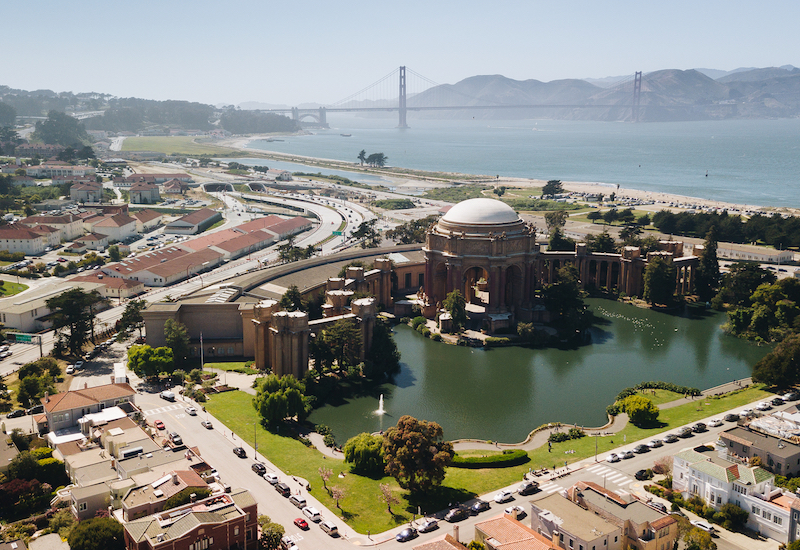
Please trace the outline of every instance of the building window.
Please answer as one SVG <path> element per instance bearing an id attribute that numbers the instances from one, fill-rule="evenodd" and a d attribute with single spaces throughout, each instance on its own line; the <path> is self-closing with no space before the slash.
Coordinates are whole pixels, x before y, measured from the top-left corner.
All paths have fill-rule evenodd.
<path id="1" fill-rule="evenodd" d="M 418 276 L 418 286 L 423 287 L 424 285 L 424 273 L 420 273 Z"/>
<path id="2" fill-rule="evenodd" d="M 239 535 L 239 528 L 237 525 L 234 529 L 234 535 L 237 536 Z"/>
<path id="3" fill-rule="evenodd" d="M 79 504 L 79 508 L 78 506 L 79 511 L 86 511 L 87 509 L 87 503 L 83 502 Z"/>
<path id="4" fill-rule="evenodd" d="M 411 286 L 411 280 L 412 274 L 410 273 L 406 273 L 404 277 L 404 284 L 405 288 L 410 288 Z"/>
<path id="5" fill-rule="evenodd" d="M 574 543 L 573 539 L 570 539 L 569 542 L 569 548 L 572 549 L 573 549 L 574 545 Z"/>
<path id="6" fill-rule="evenodd" d="M 251 534 L 251 529 L 248 529 L 246 533 L 246 540 L 251 540 L 252 532 Z"/>
<path id="7" fill-rule="evenodd" d="M 773 519 L 774 523 L 775 523 L 778 525 L 782 525 L 782 518 L 778 516 L 774 516 Z"/>
<path id="8" fill-rule="evenodd" d="M 767 520 L 771 520 L 771 513 L 765 510 L 762 513 L 762 517 Z"/>
<path id="9" fill-rule="evenodd" d="M 234 347 L 230 346 L 229 348 L 228 346 L 228 354 L 229 356 L 233 356 L 234 354 Z"/>

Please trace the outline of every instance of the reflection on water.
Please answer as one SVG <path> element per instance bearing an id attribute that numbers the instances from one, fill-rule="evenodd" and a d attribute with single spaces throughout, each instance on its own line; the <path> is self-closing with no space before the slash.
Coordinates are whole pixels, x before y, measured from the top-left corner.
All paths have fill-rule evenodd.
<path id="1" fill-rule="evenodd" d="M 588 303 L 598 318 L 598 326 L 592 329 L 592 344 L 573 350 L 546 349 L 538 350 L 515 347 L 486 350 L 452 346 L 434 342 L 403 326 L 396 327 L 394 334 L 402 355 L 402 370 L 394 384 L 386 384 L 378 391 L 385 394 L 385 414 L 376 417 L 377 397 L 356 398 L 342 405 L 322 407 L 311 415 L 311 421 L 330 425 L 340 443 L 362 431 L 379 431 L 394 425 L 399 417 L 406 414 L 440 423 L 447 439 L 471 437 L 511 442 L 523 440 L 530 430 L 546 422 L 557 421 L 593 426 L 605 423 L 605 408 L 622 388 L 650 380 L 661 380 L 694 387 L 705 388 L 750 375 L 752 365 L 770 350 L 725 335 L 720 329 L 725 315 L 715 313 L 695 319 L 641 309 L 607 300 L 589 299 Z"/>

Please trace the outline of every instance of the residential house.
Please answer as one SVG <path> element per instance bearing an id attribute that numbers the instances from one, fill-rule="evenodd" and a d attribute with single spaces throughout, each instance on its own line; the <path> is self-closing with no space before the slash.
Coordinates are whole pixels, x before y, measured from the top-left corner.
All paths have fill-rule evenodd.
<path id="1" fill-rule="evenodd" d="M 65 150 L 65 146 L 50 144 L 45 144 L 28 143 L 18 145 L 15 150 L 15 156 L 30 158 L 38 155 L 40 158 L 47 158 L 56 157 Z"/>
<path id="2" fill-rule="evenodd" d="M 131 521 L 163 511 L 167 500 L 174 495 L 188 488 L 195 489 L 208 489 L 208 485 L 194 470 L 182 470 L 170 472 L 151 483 L 130 488 L 122 501 L 122 516 L 125 521 Z"/>
<path id="3" fill-rule="evenodd" d="M 74 277 L 72 281 L 92 283 L 100 285 L 97 290 L 106 298 L 115 298 L 119 300 L 132 298 L 145 292 L 145 286 L 143 282 L 129 279 L 117 278 L 105 276 L 102 272 L 93 272 Z"/>
<path id="4" fill-rule="evenodd" d="M 196 234 L 208 228 L 218 221 L 222 219 L 221 213 L 207 208 L 203 208 L 182 217 L 165 225 L 164 233 L 192 235 Z"/>
<path id="5" fill-rule="evenodd" d="M 78 425 L 80 419 L 87 415 L 99 412 L 109 407 L 114 407 L 122 403 L 135 403 L 136 391 L 126 383 L 120 384 L 109 384 L 85 389 L 67 391 L 42 398 L 49 427 L 52 431 L 56 431 Z"/>
<path id="6" fill-rule="evenodd" d="M 133 204 L 155 204 L 161 201 L 158 185 L 152 183 L 142 182 L 137 182 L 132 184 L 129 190 L 130 196 L 130 202 Z"/>
<path id="7" fill-rule="evenodd" d="M 625 538 L 622 527 L 576 504 L 557 492 L 544 498 L 531 501 L 531 529 L 554 543 L 560 548 L 576 550 L 628 550 L 624 543 Z"/>
<path id="8" fill-rule="evenodd" d="M 74 214 L 51 215 L 43 214 L 23 218 L 19 223 L 28 227 L 33 228 L 39 225 L 46 225 L 60 230 L 60 241 L 71 241 L 83 234 L 83 226 L 82 219 L 78 216 Z"/>
<path id="9" fill-rule="evenodd" d="M 70 188 L 70 199 L 80 203 L 98 203 L 102 202 L 103 195 L 102 184 L 98 183 L 94 183 L 90 181 L 85 181 L 87 182 L 75 183 Z"/>
<path id="10" fill-rule="evenodd" d="M 504 514 L 475 524 L 474 540 L 483 543 L 488 550 L 549 550 L 559 547 L 553 544 L 551 539 L 540 533 L 524 525 L 511 515 Z"/>
<path id="11" fill-rule="evenodd" d="M 255 547 L 258 536 L 258 513 L 256 501 L 247 489 L 237 489 L 228 494 L 219 494 L 164 512 L 124 524 L 125 545 L 128 550 L 207 550 L 221 548 L 242 548 Z"/>
<path id="12" fill-rule="evenodd" d="M 188 184 L 178 179 L 174 178 L 166 182 L 162 185 L 164 193 L 167 194 L 182 194 L 186 192 L 189 188 Z"/>
<path id="13" fill-rule="evenodd" d="M 749 512 L 747 527 L 767 537 L 783 543 L 791 542 L 796 536 L 796 532 L 790 532 L 790 520 L 792 507 L 797 505 L 797 499 L 793 493 L 784 493 L 781 489 L 776 487 L 773 474 L 757 466 L 750 466 L 744 461 L 729 461 L 728 447 L 718 444 L 716 449 L 706 446 L 701 446 L 681 452 L 673 456 L 673 489 L 680 492 L 686 499 L 696 496 L 700 497 L 704 502 L 718 510 L 725 504 L 732 503 Z"/>
<path id="14" fill-rule="evenodd" d="M 10 462 L 19 454 L 19 451 L 13 442 L 10 437 L 0 442 L 0 474 L 4 474 L 8 471 Z"/>
<path id="15" fill-rule="evenodd" d="M 98 233 L 88 233 L 75 239 L 75 243 L 83 244 L 87 249 L 101 251 L 105 250 L 109 244 L 109 236 Z"/>
<path id="16" fill-rule="evenodd" d="M 267 170 L 267 177 L 276 181 L 292 181 L 292 177 L 291 172 L 284 170 L 272 169 Z"/>
<path id="17" fill-rule="evenodd" d="M 467 547 L 462 544 L 451 535 L 447 533 L 444 537 L 436 539 L 414 546 L 412 550 L 467 550 Z"/>
<path id="18" fill-rule="evenodd" d="M 755 430 L 752 424 L 748 426 L 737 426 L 721 432 L 719 436 L 719 444 L 724 446 L 726 453 L 724 458 L 735 461 L 745 459 L 747 463 L 757 456 L 761 459 L 762 464 L 779 475 L 788 476 L 796 476 L 800 471 L 800 445 L 787 438 L 772 435 Z"/>
<path id="19" fill-rule="evenodd" d="M 29 166 L 25 168 L 27 175 L 37 178 L 51 178 L 55 176 L 76 177 L 82 177 L 95 174 L 95 168 L 87 165 L 70 165 L 66 163 L 50 161 L 36 166 Z"/>

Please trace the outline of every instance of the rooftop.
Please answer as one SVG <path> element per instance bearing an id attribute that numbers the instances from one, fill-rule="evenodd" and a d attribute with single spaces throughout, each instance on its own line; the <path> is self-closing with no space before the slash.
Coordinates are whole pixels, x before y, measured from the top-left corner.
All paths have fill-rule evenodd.
<path id="1" fill-rule="evenodd" d="M 589 542 L 600 538 L 618 530 L 618 527 L 598 515 L 583 508 L 577 504 L 565 498 L 557 492 L 541 499 L 533 501 L 534 505 L 545 512 L 549 512 L 555 518 L 551 518 L 560 528 L 565 530 L 577 537 Z"/>
<path id="2" fill-rule="evenodd" d="M 512 223 L 518 222 L 520 219 L 517 213 L 507 204 L 498 200 L 487 198 L 473 198 L 461 202 L 452 207 L 443 217 L 442 220 L 452 223 L 475 224 L 491 224 L 489 225 Z"/>

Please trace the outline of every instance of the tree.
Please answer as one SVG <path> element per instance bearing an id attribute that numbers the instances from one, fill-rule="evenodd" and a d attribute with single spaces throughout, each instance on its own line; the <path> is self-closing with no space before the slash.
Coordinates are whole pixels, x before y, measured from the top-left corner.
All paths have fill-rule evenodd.
<path id="1" fill-rule="evenodd" d="M 377 379 L 397 373 L 400 369 L 400 353 L 392 335 L 391 327 L 386 319 L 380 317 L 375 320 L 372 337 L 372 343 L 366 358 L 364 375 L 373 379 Z"/>
<path id="2" fill-rule="evenodd" d="M 142 337 L 142 330 L 144 326 L 144 321 L 142 311 L 147 308 L 147 303 L 142 299 L 136 299 L 128 302 L 120 320 L 120 329 L 125 332 L 128 332 L 135 329 L 138 329 L 140 337 Z"/>
<path id="3" fill-rule="evenodd" d="M 486 548 L 485 544 L 476 540 L 472 540 L 467 546 L 467 550 L 486 550 Z"/>
<path id="4" fill-rule="evenodd" d="M 604 221 L 608 224 L 613 224 L 617 220 L 619 215 L 618 211 L 614 207 L 604 213 L 603 216 Z"/>
<path id="5" fill-rule="evenodd" d="M 300 421 L 304 420 L 307 409 L 307 403 L 305 397 L 305 385 L 292 375 L 285 375 L 279 378 L 274 373 L 260 379 L 256 388 L 256 395 L 253 399 L 253 405 L 267 425 L 273 427 L 277 425 L 287 418 L 297 416 Z"/>
<path id="6" fill-rule="evenodd" d="M 171 348 L 173 353 L 175 368 L 184 370 L 188 363 L 189 347 L 190 340 L 186 326 L 169 318 L 164 325 L 164 334 L 167 347 Z"/>
<path id="7" fill-rule="evenodd" d="M 624 246 L 639 246 L 640 242 L 640 237 L 643 232 L 642 228 L 637 225 L 626 225 L 619 233 L 620 238 Z"/>
<path id="8" fill-rule="evenodd" d="M 689 530 L 684 537 L 684 541 L 686 545 L 685 550 L 716 550 L 717 546 L 713 541 L 711 535 L 705 531 L 695 527 Z"/>
<path id="9" fill-rule="evenodd" d="M 382 153 L 375 153 L 371 154 L 366 158 L 366 162 L 371 166 L 376 167 L 383 167 L 388 159 L 388 157 Z"/>
<path id="10" fill-rule="evenodd" d="M 633 424 L 639 427 L 651 425 L 657 420 L 659 413 L 658 407 L 653 404 L 651 400 L 638 394 L 627 396 L 622 402 L 622 407 Z"/>
<path id="11" fill-rule="evenodd" d="M 705 302 L 710 301 L 715 294 L 720 282 L 720 275 L 719 264 L 717 256 L 717 241 L 716 232 L 713 225 L 706 235 L 703 250 L 700 255 L 697 273 L 695 279 L 695 289 L 696 293 L 701 300 Z"/>
<path id="12" fill-rule="evenodd" d="M 297 285 L 291 285 L 283 295 L 281 298 L 280 303 L 281 308 L 287 311 L 306 311 L 307 306 L 300 293 Z"/>
<path id="13" fill-rule="evenodd" d="M 720 293 L 728 303 L 739 305 L 750 305 L 750 299 L 753 293 L 763 284 L 772 284 L 776 282 L 777 278 L 775 274 L 765 269 L 763 269 L 757 264 L 750 262 L 737 262 L 730 265 L 728 271 L 722 279 L 722 286 Z"/>
<path id="14" fill-rule="evenodd" d="M 108 550 L 124 550 L 125 544 L 122 525 L 114 519 L 108 518 L 94 518 L 79 522 L 73 529 L 68 538 L 68 543 L 71 550 L 95 550 L 99 549 Z"/>
<path id="15" fill-rule="evenodd" d="M 49 111 L 47 120 L 36 123 L 36 128 L 33 136 L 47 144 L 55 144 L 74 147 L 78 146 L 82 147 L 84 141 L 89 141 L 90 138 L 83 124 L 79 120 L 60 111 L 53 110 Z"/>
<path id="16" fill-rule="evenodd" d="M 74 288 L 47 300 L 46 305 L 51 311 L 53 326 L 60 335 L 68 330 L 68 347 L 73 354 L 78 355 L 88 340 L 94 326 L 94 306 L 105 299 L 96 291 L 86 292 L 79 288 Z"/>
<path id="17" fill-rule="evenodd" d="M 322 343 L 329 351 L 332 361 L 335 361 L 340 371 L 356 365 L 360 362 L 360 356 L 362 345 L 362 338 L 361 331 L 351 319 L 343 319 L 326 328 L 322 332 Z"/>
<path id="18" fill-rule="evenodd" d="M 382 482 L 379 486 L 381 493 L 380 500 L 387 505 L 387 510 L 390 515 L 394 515 L 391 509 L 392 504 L 397 504 L 401 501 L 395 496 L 391 485 Z"/>
<path id="19" fill-rule="evenodd" d="M 506 186 L 500 186 L 493 189 L 492 192 L 499 197 L 503 196 L 507 190 Z"/>
<path id="20" fill-rule="evenodd" d="M 172 373 L 174 369 L 174 359 L 173 350 L 168 347 L 163 347 L 153 348 L 148 345 L 137 345 L 131 347 L 128 351 L 128 362 L 130 367 L 138 376 L 150 378 L 157 376 L 162 373 Z"/>
<path id="21" fill-rule="evenodd" d="M 778 344 L 776 348 L 756 363 L 754 367 L 752 376 L 754 381 L 777 387 L 789 387 L 800 382 L 800 333 L 795 333 Z"/>
<path id="22" fill-rule="evenodd" d="M 20 479 L 29 480 L 37 479 L 40 473 L 40 469 L 38 461 L 28 450 L 21 452 L 12 459 L 8 466 L 8 470 L 7 474 L 9 479 Z"/>
<path id="23" fill-rule="evenodd" d="M 363 166 L 367 159 L 366 152 L 366 151 L 362 149 L 358 155 L 357 158 L 360 162 L 361 166 Z"/>
<path id="24" fill-rule="evenodd" d="M 259 516 L 259 523 L 261 527 L 261 535 L 259 539 L 260 550 L 278 550 L 281 545 L 281 541 L 285 533 L 284 527 L 280 524 L 271 521 L 269 517 L 265 516 Z M 261 518 L 266 518 L 266 521 L 262 522 Z"/>
<path id="25" fill-rule="evenodd" d="M 352 464 L 352 472 L 367 475 L 379 476 L 383 474 L 385 466 L 383 455 L 383 438 L 377 435 L 373 435 L 365 432 L 350 438 L 343 447 L 345 462 Z"/>
<path id="26" fill-rule="evenodd" d="M 564 210 L 558 210 L 556 211 L 546 212 L 544 216 L 546 224 L 548 231 L 548 233 L 552 233 L 555 229 L 559 229 L 563 228 L 566 222 L 568 217 L 568 213 Z"/>
<path id="27" fill-rule="evenodd" d="M 452 443 L 443 441 L 443 431 L 439 423 L 418 420 L 413 417 L 406 415 L 400 418 L 396 426 L 387 430 L 384 435 L 383 447 L 386 464 L 385 472 L 394 477 L 402 487 L 414 493 L 427 491 L 441 484 L 445 476 L 445 468 L 451 464 L 454 454 Z"/>
<path id="28" fill-rule="evenodd" d="M 723 525 L 726 529 L 733 530 L 739 530 L 743 528 L 747 522 L 749 514 L 746 510 L 732 503 L 726 503 L 721 506 L 720 511 L 725 519 Z"/>
<path id="29" fill-rule="evenodd" d="M 121 254 L 118 246 L 116 245 L 112 245 L 108 247 L 108 251 L 109 257 L 112 261 L 118 262 L 121 258 Z"/>
<path id="30" fill-rule="evenodd" d="M 599 210 L 591 210 L 587 215 L 587 219 L 591 221 L 594 223 L 598 220 L 602 219 L 603 215 L 602 214 Z"/>
<path id="31" fill-rule="evenodd" d="M 617 251 L 616 243 L 613 237 L 605 229 L 599 234 L 595 235 L 591 234 L 587 234 L 586 237 L 587 250 L 591 252 L 604 253 L 613 253 Z"/>
<path id="32" fill-rule="evenodd" d="M 542 197 L 547 196 L 552 196 L 558 194 L 564 193 L 563 183 L 559 180 L 550 180 L 542 187 Z"/>
<path id="33" fill-rule="evenodd" d="M 576 244 L 574 240 L 565 236 L 560 228 L 556 228 L 551 232 L 548 247 L 548 251 L 574 251 L 576 248 Z"/>
<path id="34" fill-rule="evenodd" d="M 376 219 L 367 220 L 363 221 L 359 226 L 352 234 L 352 238 L 358 241 L 361 241 L 361 248 L 375 248 L 379 246 L 382 239 L 381 235 L 375 227 L 378 220 Z"/>
<path id="35" fill-rule="evenodd" d="M 466 305 L 466 300 L 462 293 L 457 289 L 449 293 L 446 297 L 442 305 L 447 311 L 450 314 L 454 328 L 458 331 L 462 330 L 466 324 L 467 320 Z"/>
<path id="36" fill-rule="evenodd" d="M 10 105 L 4 102 L 0 102 L 0 127 L 4 127 L 13 128 L 15 123 L 16 117 L 16 110 Z"/>
<path id="37" fill-rule="evenodd" d="M 649 260 L 644 275 L 644 298 L 648 303 L 653 304 L 671 305 L 675 291 L 676 269 L 671 260 L 660 256 L 656 256 Z"/>
<path id="38" fill-rule="evenodd" d="M 319 467 L 318 472 L 323 482 L 323 485 L 326 491 L 331 492 L 327 487 L 327 481 L 329 480 L 333 473 L 332 469 L 323 467 Z"/>
<path id="39" fill-rule="evenodd" d="M 332 486 L 329 491 L 331 496 L 335 502 L 337 508 L 341 510 L 340 501 L 347 496 L 347 492 L 345 488 L 340 486 Z"/>
<path id="40" fill-rule="evenodd" d="M 635 215 L 632 208 L 627 209 L 623 210 L 618 214 L 617 219 L 620 222 L 627 225 L 633 223 L 635 219 Z"/>

